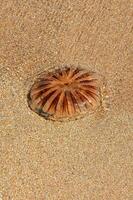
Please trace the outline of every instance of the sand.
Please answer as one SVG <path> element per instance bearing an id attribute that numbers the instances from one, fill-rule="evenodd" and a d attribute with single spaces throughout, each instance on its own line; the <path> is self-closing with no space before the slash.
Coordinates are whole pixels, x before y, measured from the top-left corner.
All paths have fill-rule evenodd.
<path id="1" fill-rule="evenodd" d="M 133 200 L 133 195 L 132 191 L 133 169 L 133 94 L 132 90 L 133 86 L 132 47 L 133 47 L 132 30 L 132 4 L 130 0 L 81 0 L 74 1 L 70 0 L 27 0 L 11 0 L 1 1 L 0 20 L 0 84 L 1 88 L 0 97 L 0 130 L 1 134 L 0 139 L 0 200 Z M 27 104 L 27 94 L 37 74 L 52 67 L 60 66 L 61 65 L 79 65 L 91 70 L 96 71 L 105 77 L 106 87 L 108 99 L 106 100 L 104 112 L 94 113 L 91 117 L 89 115 L 75 121 L 62 122 L 57 122 L 47 121 L 30 110 Z"/>

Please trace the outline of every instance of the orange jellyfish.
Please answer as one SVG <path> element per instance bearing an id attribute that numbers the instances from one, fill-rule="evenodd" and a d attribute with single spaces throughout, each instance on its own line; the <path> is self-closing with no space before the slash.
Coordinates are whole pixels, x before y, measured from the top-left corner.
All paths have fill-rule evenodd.
<path id="1" fill-rule="evenodd" d="M 35 112 L 46 119 L 58 120 L 60 121 L 64 119 L 75 119 L 83 115 L 88 112 L 94 111 L 100 104 L 100 92 L 99 81 L 97 77 L 96 73 L 87 71 L 88 70 L 78 67 L 61 67 L 63 68 L 54 69 L 53 71 L 49 71 L 42 74 L 35 82 L 31 88 L 28 94 L 28 103 L 30 108 Z"/>

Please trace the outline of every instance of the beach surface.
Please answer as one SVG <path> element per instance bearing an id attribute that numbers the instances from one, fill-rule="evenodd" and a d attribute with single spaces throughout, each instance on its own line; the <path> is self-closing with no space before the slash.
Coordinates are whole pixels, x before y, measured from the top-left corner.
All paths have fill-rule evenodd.
<path id="1" fill-rule="evenodd" d="M 43 0 L 23 0 L 19 1 L 15 0 L 8 0 L 4 1 L 0 0 L 1 9 L 0 10 L 0 88 L 0 200 L 132 200 L 133 198 L 133 129 L 133 58 L 132 56 L 133 48 L 132 10 L 133 6 L 130 0 L 76 0 Z M 52 67 L 64 66 L 65 65 L 81 66 L 89 70 L 99 72 L 104 78 L 106 91 L 103 95 L 105 99 L 102 112 L 95 112 L 77 120 L 67 121 L 62 122 L 46 120 L 30 110 L 27 103 L 27 95 L 31 86 L 39 73 Z"/>

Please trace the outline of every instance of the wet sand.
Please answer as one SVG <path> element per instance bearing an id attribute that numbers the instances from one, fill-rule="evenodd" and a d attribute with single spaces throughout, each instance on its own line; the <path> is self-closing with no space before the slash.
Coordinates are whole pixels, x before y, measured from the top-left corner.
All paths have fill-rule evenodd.
<path id="1" fill-rule="evenodd" d="M 133 87 L 132 46 L 133 42 L 132 35 L 132 20 L 131 5 L 130 1 L 89 0 L 65 1 L 61 0 L 57 1 L 34 1 L 30 0 L 26 1 L 9 0 L 5 1 L 1 1 L 0 22 L 0 84 L 1 88 L 0 97 L 0 130 L 1 134 L 0 139 L 0 200 L 133 200 L 133 195 L 132 191 L 133 167 L 133 105 L 132 101 L 133 97 L 132 89 Z M 70 65 L 81 66 L 99 73 L 105 77 L 106 87 L 106 95 L 105 108 L 103 112 L 98 112 L 75 121 L 59 122 L 47 121 L 30 110 L 27 103 L 27 94 L 38 73 L 53 67 L 61 65 Z"/>

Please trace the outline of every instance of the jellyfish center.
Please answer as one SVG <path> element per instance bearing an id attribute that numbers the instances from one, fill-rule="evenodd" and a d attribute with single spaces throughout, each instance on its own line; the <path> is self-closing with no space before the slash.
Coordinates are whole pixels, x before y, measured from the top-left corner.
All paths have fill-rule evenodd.
<path id="1" fill-rule="evenodd" d="M 71 83 L 68 82 L 64 82 L 64 86 L 67 86 Z"/>
<path id="2" fill-rule="evenodd" d="M 66 90 L 69 91 L 72 89 L 72 90 L 76 88 L 77 88 L 77 84 L 73 81 L 69 80 L 64 80 L 62 84 L 62 88 L 65 92 Z"/>

